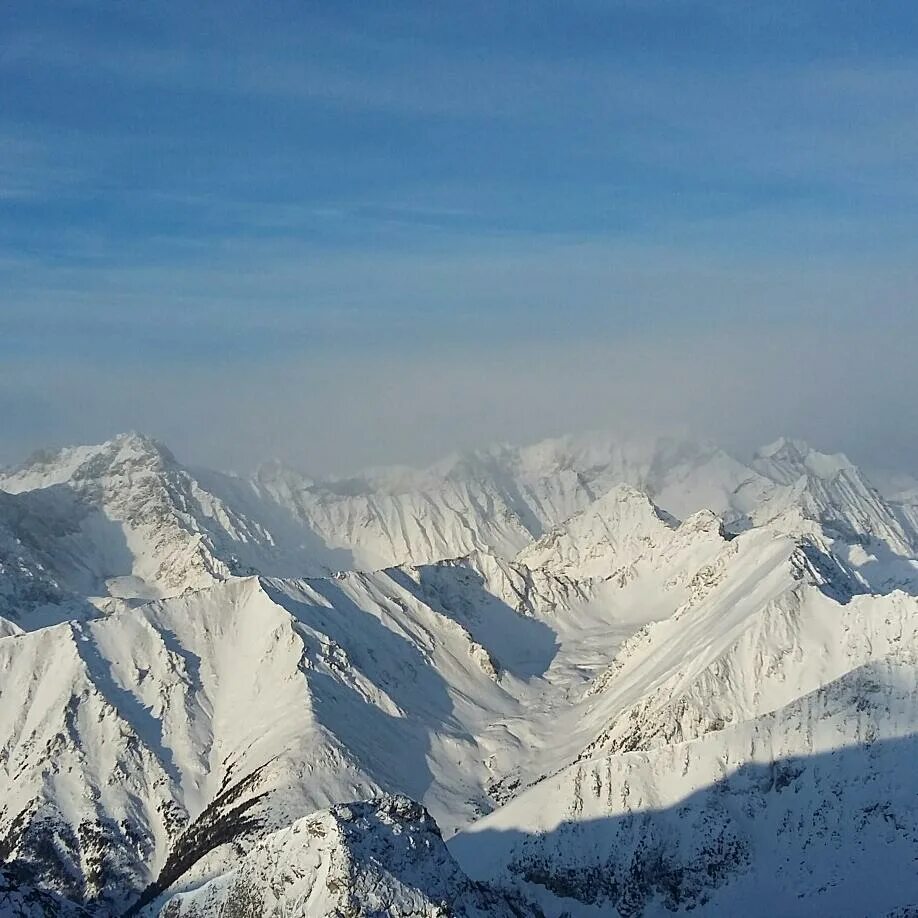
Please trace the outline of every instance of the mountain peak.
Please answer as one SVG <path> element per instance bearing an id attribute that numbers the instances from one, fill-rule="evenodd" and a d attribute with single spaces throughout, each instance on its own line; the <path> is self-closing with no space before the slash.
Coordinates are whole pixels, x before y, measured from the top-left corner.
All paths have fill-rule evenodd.
<path id="1" fill-rule="evenodd" d="M 605 576 L 632 561 L 651 546 L 666 540 L 678 524 L 675 519 L 657 507 L 646 493 L 627 484 L 617 484 L 591 504 L 558 526 L 520 553 L 517 560 L 531 568 L 545 567 L 553 572 L 584 577 Z"/>
<path id="2" fill-rule="evenodd" d="M 830 454 L 821 452 L 811 447 L 803 440 L 782 437 L 757 451 L 752 463 L 753 467 L 762 474 L 781 484 L 790 484 L 804 475 L 824 480 L 831 480 L 844 471 L 857 471 L 856 466 L 842 453 Z"/>
<path id="3" fill-rule="evenodd" d="M 614 485 L 603 495 L 597 499 L 597 503 L 619 503 L 635 501 L 652 505 L 652 501 L 646 492 L 626 482 L 622 482 Z"/>
<path id="4" fill-rule="evenodd" d="M 422 806 L 403 796 L 392 796 L 339 805 L 303 818 L 288 827 L 264 836 L 222 875 L 210 879 L 204 885 L 173 895 L 161 914 L 205 918 L 229 914 L 241 900 L 246 906 L 245 914 L 307 914 L 317 916 L 352 914 L 432 915 L 451 914 L 474 917 L 534 914 L 532 910 L 523 910 L 510 898 L 469 880 L 449 854 L 435 822 Z"/>
<path id="5" fill-rule="evenodd" d="M 91 449 L 90 455 L 72 471 L 71 477 L 75 480 L 85 480 L 140 471 L 159 472 L 176 466 L 176 461 L 173 455 L 163 444 L 148 436 L 135 432 L 127 432 L 116 436 L 102 444 Z"/>
<path id="6" fill-rule="evenodd" d="M 781 436 L 774 441 L 760 448 L 756 453 L 756 458 L 767 458 L 794 457 L 801 460 L 812 450 L 804 440 Z"/>
<path id="7" fill-rule="evenodd" d="M 171 452 L 159 441 L 149 435 L 132 430 L 117 434 L 101 446 L 115 445 L 122 450 L 130 450 L 140 453 L 168 453 L 171 457 Z"/>
<path id="8" fill-rule="evenodd" d="M 9 491 L 20 491 L 48 487 L 70 481 L 91 479 L 107 474 L 113 469 L 125 466 L 156 468 L 172 467 L 177 462 L 166 446 L 146 435 L 132 431 L 119 434 L 99 444 L 38 451 L 29 457 L 19 466 L 7 472 L 0 480 L 0 486 Z"/>

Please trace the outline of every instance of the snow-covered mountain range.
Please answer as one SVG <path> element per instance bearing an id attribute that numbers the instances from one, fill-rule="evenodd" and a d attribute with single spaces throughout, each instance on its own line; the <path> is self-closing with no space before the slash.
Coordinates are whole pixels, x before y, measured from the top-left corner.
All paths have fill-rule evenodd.
<path id="1" fill-rule="evenodd" d="M 521 448 L 502 446 L 451 459 L 424 470 L 385 469 L 350 478 L 313 480 L 274 463 L 246 478 L 184 467 L 161 443 L 130 433 L 101 445 L 46 451 L 0 474 L 0 915 L 165 916 L 180 918 L 313 915 L 654 915 L 683 910 L 722 915 L 904 915 L 918 904 L 918 786 L 913 767 L 918 717 L 918 485 L 904 476 L 883 481 L 883 493 L 849 460 L 782 439 L 743 462 L 708 444 L 674 440 L 624 443 L 607 436 L 570 437 Z"/>

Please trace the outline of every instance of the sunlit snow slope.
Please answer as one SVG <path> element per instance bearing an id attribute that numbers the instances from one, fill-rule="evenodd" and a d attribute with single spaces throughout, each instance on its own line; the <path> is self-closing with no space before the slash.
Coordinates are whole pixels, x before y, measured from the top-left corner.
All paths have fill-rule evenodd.
<path id="1" fill-rule="evenodd" d="M 668 440 L 631 444 L 596 435 L 484 450 L 422 470 L 388 469 L 344 479 L 314 480 L 273 464 L 248 478 L 183 467 L 161 443 L 130 433 L 103 444 L 44 452 L 0 477 L 0 915 L 190 916 L 331 915 L 650 915 L 690 909 L 696 914 L 885 915 L 918 903 L 918 789 L 914 776 L 918 651 L 918 530 L 907 478 L 884 497 L 851 461 L 784 439 L 762 449 L 748 465 L 709 445 Z"/>

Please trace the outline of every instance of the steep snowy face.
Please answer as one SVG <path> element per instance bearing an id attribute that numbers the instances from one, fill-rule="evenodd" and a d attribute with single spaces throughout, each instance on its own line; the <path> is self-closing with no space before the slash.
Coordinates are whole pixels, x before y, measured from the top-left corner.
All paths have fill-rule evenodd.
<path id="1" fill-rule="evenodd" d="M 618 485 L 627 485 L 648 495 L 665 514 L 682 519 L 704 509 L 723 515 L 735 511 L 734 494 L 742 487 L 751 500 L 769 488 L 770 482 L 714 445 L 690 439 L 662 438 L 639 440 L 624 440 L 600 433 L 547 440 L 521 449 L 490 450 L 488 466 L 494 475 L 512 483 L 514 492 L 522 497 L 540 523 L 542 532 L 563 522 Z"/>
<path id="2" fill-rule="evenodd" d="M 592 684 L 587 695 L 596 701 L 588 715 L 593 737 L 581 755 L 595 755 L 599 749 L 620 752 L 682 742 L 734 723 L 762 715 L 857 667 L 901 650 L 908 657 L 918 645 L 918 599 L 898 592 L 883 597 L 850 594 L 857 584 L 838 563 L 811 543 L 797 543 L 778 534 L 754 531 L 739 537 L 711 570 L 704 590 L 678 609 L 671 618 L 650 624 L 623 645 L 609 669 Z"/>
<path id="3" fill-rule="evenodd" d="M 713 732 L 693 741 L 641 752 L 590 758 L 550 776 L 450 841 L 451 852 L 469 875 L 533 897 L 549 915 L 665 915 L 687 909 L 704 914 L 886 914 L 915 902 L 918 886 L 913 864 L 918 852 L 918 819 L 912 779 L 905 778 L 916 750 L 913 717 L 918 676 L 915 664 L 881 660 L 853 671 L 770 714 Z M 876 876 L 889 878 L 878 886 Z"/>
<path id="4" fill-rule="evenodd" d="M 918 484 L 915 487 L 899 492 L 888 501 L 899 522 L 904 530 L 912 534 L 912 543 L 916 543 L 916 534 L 918 534 Z"/>
<path id="5" fill-rule="evenodd" d="M 67 520 L 67 536 L 59 551 L 82 575 L 74 587 L 80 595 L 153 598 L 205 587 L 229 576 L 261 572 L 272 576 L 299 577 L 352 568 L 371 570 L 402 563 L 423 564 L 484 550 L 509 559 L 546 528 L 593 500 L 572 470 L 556 469 L 518 481 L 509 469 L 517 466 L 503 455 L 482 456 L 426 471 L 388 471 L 354 479 L 315 482 L 277 465 L 264 467 L 250 479 L 182 468 L 165 448 L 147 438 L 132 433 L 95 447 L 81 447 L 36 455 L 22 467 L 0 476 L 0 490 L 18 495 L 45 494 L 47 506 L 60 502 L 55 514 Z M 48 576 L 61 580 L 52 564 Z M 12 540 L 22 535 L 12 528 Z M 42 549 L 54 547 L 45 540 Z"/>
<path id="6" fill-rule="evenodd" d="M 263 765 L 273 761 L 276 775 L 286 764 L 277 758 L 294 742 L 313 745 L 320 762 L 327 756 L 331 778 L 319 773 L 309 790 L 318 801 L 337 800 L 353 771 L 314 739 L 319 728 L 310 717 L 309 696 L 297 670 L 302 650 L 289 631 L 288 619 L 257 588 L 257 581 L 243 581 L 86 623 L 68 623 L 0 641 L 0 731 L 4 738 L 1 778 L 4 803 L 0 823 L 6 854 L 18 871 L 75 900 L 98 901 L 115 910 L 128 904 L 132 895 L 154 879 L 178 839 L 214 822 L 223 811 L 247 803 L 252 792 L 243 793 Z"/>
<path id="7" fill-rule="evenodd" d="M 228 576 L 256 573 L 295 578 L 340 569 L 377 569 L 396 564 L 427 564 L 480 551 L 510 560 L 522 551 L 527 564 L 541 565 L 531 541 L 556 536 L 555 529 L 580 514 L 581 532 L 569 532 L 567 550 L 577 554 L 596 526 L 622 530 L 616 540 L 631 540 L 632 552 L 654 521 L 637 519 L 642 511 L 625 486 L 642 490 L 661 509 L 655 515 L 685 518 L 705 508 L 725 517 L 729 526 L 740 519 L 760 523 L 794 513 L 834 528 L 837 538 L 866 552 L 873 573 L 886 562 L 877 552 L 910 557 L 918 536 L 908 504 L 890 507 L 844 457 L 824 456 L 798 443 L 782 442 L 763 451 L 750 469 L 713 447 L 669 440 L 626 445 L 604 437 L 564 438 L 521 449 L 503 447 L 459 457 L 422 471 L 385 470 L 350 479 L 314 481 L 277 465 L 266 466 L 250 479 L 183 469 L 163 446 L 133 433 L 95 447 L 78 447 L 35 456 L 21 468 L 0 476 L 0 491 L 46 495 L 45 503 L 67 532 L 58 545 L 67 570 L 57 572 L 53 540 L 42 539 L 50 577 L 82 596 L 157 597 L 203 587 Z M 608 573 L 599 545 L 592 546 L 600 555 L 579 565 L 570 557 L 566 565 L 579 576 Z M 900 568 L 885 579 L 908 580 L 912 572 Z"/>
<path id="8" fill-rule="evenodd" d="M 668 540 L 675 525 L 674 521 L 657 509 L 646 495 L 627 485 L 618 485 L 570 519 L 554 529 L 520 553 L 517 560 L 531 568 L 544 568 L 558 574 L 582 578 L 610 576 Z"/>
<path id="9" fill-rule="evenodd" d="M 524 448 L 500 447 L 454 458 L 425 470 L 392 469 L 319 482 L 274 465 L 248 479 L 181 467 L 164 447 L 132 434 L 104 444 L 43 454 L 0 481 L 0 913 L 176 916 L 244 914 L 540 914 L 517 894 L 537 899 L 546 916 L 657 914 L 671 909 L 752 914 L 759 903 L 779 903 L 781 912 L 884 913 L 918 898 L 910 882 L 891 883 L 872 899 L 858 897 L 882 866 L 912 878 L 917 834 L 912 773 L 918 622 L 918 571 L 907 487 L 884 499 L 849 461 L 785 440 L 763 450 L 749 468 L 713 447 L 663 440 L 631 445 L 601 437 L 563 438 Z M 452 842 L 465 874 L 445 850 L 433 818 Z"/>
<path id="10" fill-rule="evenodd" d="M 654 505 L 648 496 L 627 485 L 618 485 L 583 510 L 555 528 L 521 552 L 517 560 L 528 567 L 574 578 L 614 579 L 622 586 L 635 579 L 662 572 L 676 577 L 693 574 L 716 555 L 724 546 L 726 538 L 721 520 L 711 511 L 698 511 L 681 524 Z"/>
<path id="11" fill-rule="evenodd" d="M 0 734 L 6 738 L 2 756 L 0 830 L 7 859 L 20 876 L 71 899 L 117 912 L 146 892 L 151 900 L 184 876 L 186 884 L 222 871 L 263 833 L 281 828 L 319 807 L 384 791 L 409 793 L 429 806 L 448 830 L 463 825 L 507 794 L 501 782 L 526 761 L 529 781 L 544 769 L 538 749 L 573 688 L 581 691 L 603 661 L 603 652 L 636 628 L 605 593 L 592 581 L 576 581 L 479 553 L 453 562 L 299 581 L 262 578 L 233 579 L 204 590 L 128 607 L 91 621 L 73 621 L 0 640 Z M 544 708 L 544 723 L 526 722 Z"/>
<path id="12" fill-rule="evenodd" d="M 831 537 L 847 543 L 881 550 L 907 559 L 918 551 L 918 532 L 897 514 L 860 470 L 842 454 L 828 455 L 812 449 L 802 442 L 782 439 L 760 451 L 752 461 L 754 468 L 779 486 L 762 500 L 750 516 L 759 524 L 777 518 L 792 508 L 807 518 L 821 523 Z"/>
<path id="13" fill-rule="evenodd" d="M 831 480 L 844 471 L 856 471 L 856 467 L 842 454 L 826 454 L 815 451 L 804 441 L 782 437 L 770 444 L 761 448 L 755 455 L 752 464 L 755 469 L 776 483 L 786 485 L 794 484 L 800 478 L 808 475 L 825 480 Z"/>
<path id="14" fill-rule="evenodd" d="M 862 893 L 887 849 L 903 876 L 914 877 L 906 865 L 918 854 L 918 813 L 910 780 L 902 782 L 900 768 L 914 752 L 914 724 L 910 713 L 918 677 L 918 599 L 901 591 L 869 596 L 858 571 L 831 553 L 834 542 L 814 524 L 806 537 L 788 534 L 782 526 L 755 528 L 728 542 L 692 579 L 689 594 L 670 617 L 646 625 L 620 647 L 611 666 L 591 683 L 581 702 L 559 721 L 566 735 L 587 740 L 579 751 L 503 806 L 465 830 L 450 845 L 469 874 L 535 897 L 548 915 L 662 914 L 686 908 L 752 914 L 797 913 L 801 896 L 839 914 L 872 914 L 907 904 L 918 892 L 916 884 L 895 884 L 880 897 Z M 769 851 L 782 851 L 780 867 L 770 859 Z M 830 836 L 832 849 L 822 858 L 810 852 L 824 850 Z M 887 819 L 898 826 L 891 839 L 886 834 Z"/>
<path id="15" fill-rule="evenodd" d="M 591 602 L 596 596 L 597 584 L 587 579 L 556 574 L 546 568 L 532 568 L 523 563 L 508 561 L 488 552 L 476 551 L 464 557 L 445 560 L 436 564 L 403 567 L 401 573 L 418 583 L 426 600 L 435 600 L 452 609 L 463 609 L 478 617 L 488 617 L 486 606 L 498 602 L 527 617 L 550 617 L 555 614 L 563 615 L 579 605 Z"/>
<path id="16" fill-rule="evenodd" d="M 645 477 L 643 487 L 659 507 L 682 520 L 702 510 L 712 511 L 729 522 L 747 512 L 747 508 L 760 501 L 772 486 L 769 480 L 714 445 L 690 441 L 664 440 L 657 441 L 654 457 Z"/>
<path id="17" fill-rule="evenodd" d="M 457 557 L 478 549 L 493 550 L 511 556 L 530 540 L 532 535 L 522 520 L 507 504 L 498 490 L 478 481 L 454 481 L 447 479 L 423 483 L 419 489 L 393 492 L 372 489 L 364 482 L 344 481 L 310 485 L 299 490 L 283 491 L 270 486 L 262 492 L 278 500 L 286 495 L 287 506 L 315 531 L 331 550 L 350 554 L 354 568 L 371 569 L 405 563 L 430 563 L 444 558 Z"/>
<path id="18" fill-rule="evenodd" d="M 918 478 L 908 473 L 893 473 L 881 471 L 871 473 L 871 480 L 875 480 L 879 490 L 905 529 L 913 533 L 918 532 Z"/>
<path id="19" fill-rule="evenodd" d="M 43 624 L 50 624 L 60 616 L 67 618 L 79 618 L 79 598 L 65 586 L 66 573 L 70 573 L 73 579 L 79 579 L 80 562 L 67 566 L 67 557 L 55 557 L 51 549 L 57 540 L 76 528 L 80 514 L 61 514 L 59 501 L 37 499 L 30 494 L 14 495 L 0 491 L 0 636 L 18 633 L 37 619 Z"/>
<path id="20" fill-rule="evenodd" d="M 39 516 L 49 522 L 39 541 L 44 573 L 63 589 L 92 600 L 105 596 L 145 599 L 174 595 L 188 589 L 203 589 L 230 576 L 261 571 L 300 576 L 323 569 L 323 546 L 302 526 L 286 526 L 281 543 L 260 520 L 258 502 L 246 501 L 243 486 L 232 492 L 241 510 L 209 491 L 161 445 L 137 434 L 128 434 L 96 447 L 81 447 L 39 455 L 19 469 L 0 476 L 0 494 L 8 506 L 17 497 L 20 511 L 7 531 L 26 548 L 36 543 L 34 517 Z M 40 615 L 25 619 L 33 604 L 18 609 L 24 628 L 46 621 Z M 227 478 L 208 473 L 207 477 L 223 482 Z M 0 529 L 2 533 L 4 508 L 0 506 Z M 21 511 L 33 507 L 30 517 Z"/>
<path id="21" fill-rule="evenodd" d="M 666 440 L 627 443 L 603 435 L 553 439 L 525 448 L 499 447 L 456 457 L 420 471 L 400 468 L 373 472 L 350 479 L 316 481 L 277 466 L 267 466 L 254 476 L 253 487 L 260 498 L 309 525 L 330 550 L 351 554 L 351 566 L 368 568 L 399 564 L 425 564 L 482 550 L 510 560 L 533 541 L 587 508 L 619 484 L 643 490 L 667 513 L 683 518 L 705 509 L 734 516 L 742 514 L 774 484 L 712 446 Z M 743 488 L 743 500 L 734 501 L 736 489 Z"/>
<path id="22" fill-rule="evenodd" d="M 257 492 L 310 523 L 331 548 L 352 552 L 355 566 L 363 568 L 403 564 L 426 564 L 483 550 L 510 559 L 534 538 L 592 502 L 596 496 L 580 467 L 594 459 L 592 453 L 574 450 L 565 441 L 551 442 L 527 449 L 500 447 L 453 457 L 422 471 L 402 468 L 376 470 L 353 478 L 318 481 L 299 477 L 295 472 L 270 465 L 254 476 Z"/>
<path id="23" fill-rule="evenodd" d="M 73 555 L 92 580 L 82 586 L 85 592 L 98 595 L 155 596 L 206 586 L 229 574 L 229 567 L 215 556 L 214 545 L 201 521 L 205 514 L 193 481 L 162 446 L 137 435 L 125 435 L 96 448 L 78 448 L 43 456 L 0 479 L 0 488 L 12 493 L 43 494 L 47 503 L 57 499 L 69 513 L 73 525 L 48 547 L 49 551 Z"/>
<path id="24" fill-rule="evenodd" d="M 252 487 L 263 506 L 270 505 L 311 530 L 327 552 L 337 553 L 338 567 L 374 568 L 395 564 L 424 564 L 485 550 L 507 560 L 530 550 L 530 545 L 603 499 L 627 504 L 625 485 L 646 495 L 665 517 L 685 519 L 703 510 L 714 512 L 735 530 L 781 518 L 792 519 L 795 513 L 833 529 L 833 536 L 842 542 L 909 558 L 918 550 L 918 531 L 908 502 L 893 507 L 883 499 L 859 470 L 845 457 L 819 453 L 798 441 L 783 440 L 761 450 L 749 467 L 709 444 L 669 439 L 630 443 L 595 435 L 548 440 L 525 448 L 501 447 L 456 457 L 425 470 L 391 469 L 349 479 L 314 481 L 272 465 L 254 477 Z M 595 525 L 616 512 L 614 506 L 598 507 L 595 517 L 582 516 L 583 525 Z M 899 570 L 885 579 L 908 579 L 910 572 Z"/>
<path id="25" fill-rule="evenodd" d="M 230 914 L 244 918 L 283 918 L 289 916 L 385 915 L 394 918 L 432 918 L 449 915 L 459 918 L 520 918 L 520 914 L 536 914 L 516 897 L 511 898 L 467 879 L 448 852 L 435 822 L 421 806 L 404 797 L 389 796 L 370 801 L 340 805 L 304 818 L 283 829 L 264 836 L 228 870 L 197 888 L 164 897 L 143 914 L 168 918 L 220 918 Z"/>
<path id="26" fill-rule="evenodd" d="M 191 870 L 222 870 L 238 846 L 328 804 L 397 790 L 425 800 L 447 827 L 456 827 L 490 806 L 487 787 L 495 778 L 494 758 L 512 758 L 519 738 L 490 728 L 495 719 L 519 719 L 539 689 L 533 686 L 558 651 L 550 630 L 498 601 L 484 608 L 480 583 L 441 579 L 436 606 L 425 599 L 434 588 L 398 569 L 374 574 L 344 574 L 329 580 L 285 581 L 249 577 L 134 607 L 88 622 L 71 622 L 0 640 L 0 799 L 0 835 L 6 859 L 20 875 L 48 890 L 118 912 L 148 888 L 157 893 Z M 495 662 L 483 639 L 499 649 L 504 660 Z"/>

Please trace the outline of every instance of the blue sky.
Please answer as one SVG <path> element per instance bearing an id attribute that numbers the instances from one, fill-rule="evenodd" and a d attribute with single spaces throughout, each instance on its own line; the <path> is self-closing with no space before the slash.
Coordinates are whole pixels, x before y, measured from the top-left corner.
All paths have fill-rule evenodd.
<path id="1" fill-rule="evenodd" d="M 914 401 L 918 378 L 907 348 L 918 336 L 918 5 L 859 2 L 753 3 L 730 2 L 408 3 L 119 2 L 10 2 L 0 10 L 0 406 L 6 430 L 0 460 L 39 444 L 105 436 L 124 426 L 147 428 L 196 460 L 244 465 L 273 452 L 318 468 L 430 456 L 483 438 L 540 436 L 565 424 L 633 423 L 635 393 L 653 392 L 647 412 L 745 442 L 781 430 L 816 435 L 879 462 L 878 439 L 898 463 L 918 454 Z M 680 400 L 673 368 L 693 358 L 741 377 L 747 416 L 726 425 L 718 378 Z M 823 401 L 797 393 L 820 385 Z"/>

